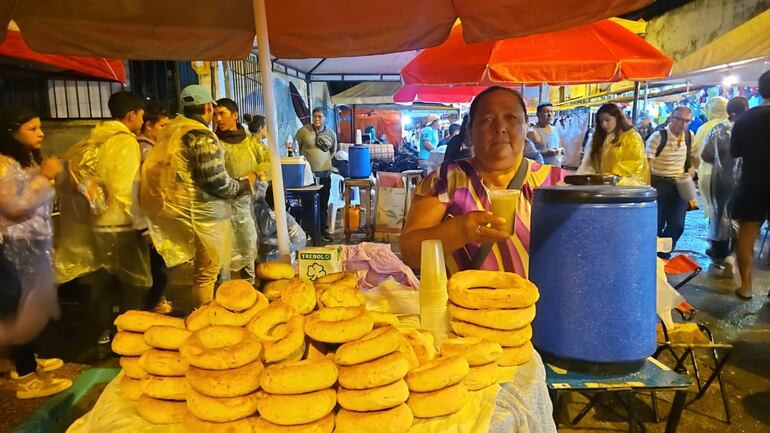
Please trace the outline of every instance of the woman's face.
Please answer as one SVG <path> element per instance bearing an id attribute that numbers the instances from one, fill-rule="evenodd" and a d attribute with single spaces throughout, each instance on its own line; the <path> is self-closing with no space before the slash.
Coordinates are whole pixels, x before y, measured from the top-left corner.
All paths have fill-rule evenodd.
<path id="1" fill-rule="evenodd" d="M 617 127 L 617 119 L 613 116 L 607 113 L 600 113 L 598 116 L 599 123 L 601 127 L 605 132 L 605 133 L 609 134 L 615 131 Z"/>
<path id="2" fill-rule="evenodd" d="M 158 120 L 154 122 L 147 122 L 145 125 L 145 129 L 144 134 L 148 137 L 154 141 L 157 141 L 160 134 L 168 125 L 170 123 L 170 119 L 166 116 L 160 116 Z"/>
<path id="3" fill-rule="evenodd" d="M 469 126 L 469 134 L 476 161 L 486 169 L 494 171 L 500 171 L 512 169 L 523 156 L 524 140 L 527 126 L 523 108 L 517 97 L 507 91 L 498 90 L 485 95 L 479 103 Z"/>
<path id="4" fill-rule="evenodd" d="M 41 148 L 42 146 L 44 135 L 40 119 L 36 117 L 22 124 L 17 131 L 12 134 L 12 137 L 27 148 L 32 150 Z"/>

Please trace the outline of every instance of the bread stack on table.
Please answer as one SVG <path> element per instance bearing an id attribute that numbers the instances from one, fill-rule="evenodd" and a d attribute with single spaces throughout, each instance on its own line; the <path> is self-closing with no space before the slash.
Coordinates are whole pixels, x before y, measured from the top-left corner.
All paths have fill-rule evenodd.
<path id="1" fill-rule="evenodd" d="M 137 410 L 144 419 L 155 424 L 169 424 L 181 422 L 186 412 L 185 400 L 188 387 L 184 376 L 187 369 L 187 363 L 181 359 L 178 349 L 180 344 L 190 333 L 184 329 L 184 320 L 149 312 L 132 310 L 118 316 L 114 323 L 119 330 L 112 342 L 112 348 L 115 353 L 122 355 L 120 363 L 124 370 L 121 386 L 124 395 L 131 400 L 137 400 Z"/>
<path id="2" fill-rule="evenodd" d="M 517 366 L 527 363 L 532 358 L 534 349 L 531 343 L 532 331 L 531 325 L 536 313 L 535 304 L 539 297 L 538 289 L 534 284 L 514 273 L 470 270 L 459 272 L 451 276 L 448 283 L 449 306 L 448 311 L 451 317 L 451 328 L 454 334 L 464 337 L 473 337 L 497 343 L 502 347 L 502 354 L 495 360 L 499 366 Z"/>

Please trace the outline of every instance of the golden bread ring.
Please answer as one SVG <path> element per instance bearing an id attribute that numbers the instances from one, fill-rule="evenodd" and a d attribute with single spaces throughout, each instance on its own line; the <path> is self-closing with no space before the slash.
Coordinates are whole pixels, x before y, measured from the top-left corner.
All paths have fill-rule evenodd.
<path id="1" fill-rule="evenodd" d="M 256 268 L 256 272 L 258 277 L 263 280 L 268 280 L 272 281 L 284 279 L 292 279 L 295 275 L 295 271 L 291 264 L 280 262 L 270 262 L 266 263 L 259 263 Z"/>
<path id="2" fill-rule="evenodd" d="M 366 306 L 366 300 L 357 287 L 333 286 L 319 293 L 318 289 L 316 289 L 316 294 L 320 306 L 325 308 L 328 307 L 347 307 Z"/>
<path id="3" fill-rule="evenodd" d="M 412 347 L 421 365 L 436 358 L 437 354 L 434 344 L 435 339 L 431 333 L 426 330 L 422 330 L 410 327 L 402 327 L 398 329 Z"/>
<path id="4" fill-rule="evenodd" d="M 336 422 L 335 433 L 407 433 L 411 428 L 414 418 L 410 408 L 406 404 L 402 404 L 394 408 L 386 410 L 373 412 L 357 412 L 344 409 L 339 410 L 336 417 Z"/>
<path id="5" fill-rule="evenodd" d="M 346 343 L 338 348 L 335 355 L 335 362 L 340 365 L 347 366 L 364 363 L 396 352 L 403 340 L 403 338 L 398 330 L 392 326 L 388 326 L 375 329 L 358 340 Z"/>
<path id="6" fill-rule="evenodd" d="M 291 307 L 300 314 L 307 314 L 313 311 L 316 305 L 316 294 L 312 284 L 308 281 L 300 278 L 294 278 L 283 290 L 280 298 L 284 304 Z"/>
<path id="7" fill-rule="evenodd" d="M 211 303 L 207 308 L 210 325 L 226 325 L 243 327 L 252 320 L 255 316 L 268 307 L 269 302 L 263 294 L 257 291 L 257 301 L 249 308 L 240 312 L 233 312 L 227 309 L 215 302 Z"/>
<path id="8" fill-rule="evenodd" d="M 452 386 L 435 391 L 423 393 L 415 392 L 411 392 L 407 402 L 414 416 L 418 418 L 430 418 L 449 415 L 458 412 L 467 401 L 469 396 L 468 388 L 462 383 L 459 383 Z"/>
<path id="9" fill-rule="evenodd" d="M 223 282 L 217 289 L 215 296 L 215 300 L 218 304 L 227 309 L 234 312 L 240 312 L 251 308 L 257 301 L 257 291 L 248 281 L 241 279 L 236 280 L 231 280 Z"/>
<path id="10" fill-rule="evenodd" d="M 504 347 L 502 355 L 497 361 L 498 365 L 503 366 L 519 366 L 527 363 L 532 359 L 534 352 L 534 348 L 531 342 L 527 341 L 526 343 L 517 347 Z"/>
<path id="11" fill-rule="evenodd" d="M 349 366 L 340 366 L 338 381 L 340 385 L 346 388 L 359 390 L 373 388 L 393 383 L 404 378 L 409 370 L 409 363 L 406 357 L 400 352 L 395 352 L 391 354 L 365 363 Z"/>
<path id="12" fill-rule="evenodd" d="M 375 328 L 391 325 L 397 327 L 401 324 L 397 316 L 391 313 L 378 312 L 372 311 L 368 311 L 373 320 Z"/>
<path id="13" fill-rule="evenodd" d="M 210 397 L 191 388 L 187 396 L 187 406 L 191 413 L 202 420 L 213 422 L 230 422 L 249 417 L 255 414 L 258 400 L 257 393 L 248 394 L 243 396 L 223 398 Z"/>
<path id="14" fill-rule="evenodd" d="M 169 400 L 185 400 L 187 392 L 190 390 L 190 386 L 184 377 L 173 377 L 151 376 L 142 380 L 141 385 L 142 392 L 147 395 L 158 399 Z"/>
<path id="15" fill-rule="evenodd" d="M 121 379 L 120 385 L 123 395 L 128 399 L 134 401 L 138 400 L 141 395 L 142 395 L 141 380 L 131 378 L 124 374 L 124 375 Z"/>
<path id="16" fill-rule="evenodd" d="M 514 273 L 494 271 L 468 270 L 453 274 L 448 282 L 448 292 L 449 298 L 454 304 L 471 309 L 508 309 L 523 308 L 533 305 L 539 298 L 539 293 L 537 288 L 533 283 Z"/>
<path id="17" fill-rule="evenodd" d="M 408 364 L 408 370 L 412 370 L 421 364 L 412 345 L 404 338 L 401 343 L 398 350 L 402 354 L 403 354 Z"/>
<path id="18" fill-rule="evenodd" d="M 190 366 L 185 376 L 191 387 L 201 393 L 213 397 L 235 397 L 249 394 L 259 389 L 260 377 L 264 367 L 261 361 L 257 360 L 238 368 L 225 370 L 208 370 Z"/>
<path id="19" fill-rule="evenodd" d="M 268 394 L 258 402 L 258 407 L 260 415 L 266 420 L 274 424 L 283 425 L 297 425 L 310 423 L 320 419 L 331 413 L 337 403 L 336 392 L 332 389 L 326 389 L 309 393 L 294 395 L 286 395 Z"/>
<path id="20" fill-rule="evenodd" d="M 391 384 L 369 389 L 361 390 L 350 390 L 342 387 L 338 388 L 337 397 L 338 402 L 344 409 L 362 412 L 390 409 L 405 403 L 409 396 L 409 388 L 404 380 L 399 380 Z"/>
<path id="21" fill-rule="evenodd" d="M 148 328 L 144 334 L 144 341 L 150 346 L 158 349 L 171 350 L 178 350 L 182 343 L 192 332 L 188 330 L 164 325 L 155 325 Z"/>
<path id="22" fill-rule="evenodd" d="M 283 360 L 271 363 L 267 363 L 266 366 L 284 365 L 284 364 L 296 362 L 302 360 L 305 356 L 306 349 L 306 345 L 303 340 L 303 344 L 299 347 L 297 351 L 291 354 L 290 356 Z"/>
<path id="23" fill-rule="evenodd" d="M 305 316 L 297 315 L 289 319 L 286 325 L 286 335 L 276 339 L 266 339 L 262 341 L 264 354 L 263 355 L 265 362 L 270 363 L 277 362 L 288 359 L 296 352 L 304 347 L 305 339 L 305 332 L 304 330 Z"/>
<path id="24" fill-rule="evenodd" d="M 305 326 L 305 332 L 311 338 L 317 341 L 328 343 L 344 343 L 357 340 L 373 330 L 373 321 L 366 311 L 363 307 L 338 307 L 336 308 L 326 308 L 319 310 L 308 316 Z"/>
<path id="25" fill-rule="evenodd" d="M 157 325 L 166 325 L 184 329 L 185 327 L 183 319 L 147 311 L 137 310 L 129 310 L 117 317 L 114 322 L 114 325 L 121 330 L 126 331 L 141 333 L 145 332 L 150 326 Z"/>
<path id="26" fill-rule="evenodd" d="M 151 397 L 147 395 L 143 395 L 138 398 L 137 407 L 138 412 L 143 419 L 154 424 L 174 424 L 181 423 L 188 411 L 185 402 L 181 401 L 173 401 L 157 399 Z"/>
<path id="27" fill-rule="evenodd" d="M 335 417 L 333 411 L 326 416 L 316 421 L 310 423 L 290 426 L 286 426 L 274 424 L 260 417 L 255 424 L 254 432 L 263 433 L 333 433 L 335 426 Z"/>
<path id="28" fill-rule="evenodd" d="M 179 349 L 182 356 L 191 366 L 212 370 L 224 370 L 241 367 L 260 358 L 262 347 L 256 336 L 244 328 L 220 325 L 207 327 L 196 331 L 185 340 Z"/>
<path id="29" fill-rule="evenodd" d="M 464 337 L 462 338 L 454 338 L 445 340 L 442 344 L 440 351 L 442 356 L 448 356 L 461 355 L 468 361 L 469 366 L 475 366 L 487 364 L 496 360 L 502 355 L 502 347 L 497 343 L 491 341 L 487 341 L 476 337 Z"/>
<path id="30" fill-rule="evenodd" d="M 338 370 L 333 361 L 325 358 L 316 360 L 305 360 L 267 367 L 262 374 L 260 384 L 265 392 L 273 394 L 300 394 L 317 391 L 331 387 L 337 382 Z"/>
<path id="31" fill-rule="evenodd" d="M 280 334 L 276 332 L 277 327 L 288 322 L 291 317 L 297 315 L 294 309 L 280 302 L 274 302 L 267 308 L 261 312 L 256 316 L 247 324 L 246 328 L 261 340 L 265 340 L 277 338 Z"/>
<path id="32" fill-rule="evenodd" d="M 490 362 L 490 363 L 482 365 L 470 367 L 470 371 L 463 381 L 464 385 L 471 391 L 474 391 L 482 389 L 497 383 L 500 376 L 500 367 L 494 362 Z"/>
<path id="33" fill-rule="evenodd" d="M 448 306 L 448 312 L 453 319 L 470 323 L 494 329 L 505 330 L 519 329 L 528 325 L 534 320 L 536 312 L 536 308 L 534 304 L 524 308 L 514 309 L 494 309 L 478 310 L 468 309 L 449 303 Z"/>
<path id="34" fill-rule="evenodd" d="M 152 348 L 145 343 L 142 333 L 120 331 L 115 334 L 111 343 L 112 351 L 122 356 L 139 356 Z"/>
<path id="35" fill-rule="evenodd" d="M 411 391 L 418 392 L 429 392 L 438 390 L 461 382 L 469 372 L 469 367 L 467 361 L 461 356 L 451 356 L 438 358 L 421 365 L 408 373 L 405 379 Z"/>
<path id="36" fill-rule="evenodd" d="M 314 284 L 326 284 L 339 286 L 356 287 L 358 286 L 357 278 L 355 273 L 349 272 L 337 272 L 318 277 L 314 282 Z"/>
<path id="37" fill-rule="evenodd" d="M 486 340 L 496 342 L 504 347 L 517 347 L 523 345 L 532 338 L 532 328 L 530 324 L 523 328 L 512 330 L 499 330 L 483 327 L 465 322 L 452 320 L 450 324 L 452 330 L 455 334 L 466 337 L 477 337 Z"/>
<path id="38" fill-rule="evenodd" d="M 203 328 L 211 325 L 209 315 L 208 309 L 211 304 L 206 304 L 194 310 L 187 318 L 185 322 L 187 330 L 192 331 L 196 331 Z"/>
<path id="39" fill-rule="evenodd" d="M 220 423 L 215 423 L 203 420 L 188 412 L 183 421 L 184 431 L 187 433 L 253 433 L 261 430 L 254 430 L 258 419 L 256 416 L 245 418 L 235 421 Z"/>
<path id="40" fill-rule="evenodd" d="M 270 281 L 266 282 L 263 287 L 263 293 L 269 301 L 280 298 L 284 288 L 293 280 L 290 279 L 281 279 L 283 280 Z"/>
<path id="41" fill-rule="evenodd" d="M 124 372 L 124 375 L 132 379 L 143 379 L 149 376 L 149 373 L 142 368 L 139 364 L 140 357 L 124 357 L 119 358 L 119 363 Z"/>
<path id="42" fill-rule="evenodd" d="M 184 376 L 189 364 L 183 359 L 178 351 L 171 351 L 152 349 L 142 354 L 139 360 L 139 366 L 147 372 L 153 375 L 170 377 L 177 376 Z"/>

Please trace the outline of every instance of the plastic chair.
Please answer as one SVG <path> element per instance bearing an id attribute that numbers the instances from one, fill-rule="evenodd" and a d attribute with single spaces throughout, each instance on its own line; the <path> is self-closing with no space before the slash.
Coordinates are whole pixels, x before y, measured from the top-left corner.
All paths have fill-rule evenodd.
<path id="1" fill-rule="evenodd" d="M 344 178 L 336 173 L 331 173 L 331 184 L 329 201 L 328 206 L 328 213 L 327 217 L 328 229 L 329 234 L 334 234 L 338 211 L 344 208 L 345 204 L 344 198 L 342 193 L 343 189 L 343 182 Z M 360 201 L 356 195 L 355 199 L 351 197 L 351 205 L 359 205 Z"/>

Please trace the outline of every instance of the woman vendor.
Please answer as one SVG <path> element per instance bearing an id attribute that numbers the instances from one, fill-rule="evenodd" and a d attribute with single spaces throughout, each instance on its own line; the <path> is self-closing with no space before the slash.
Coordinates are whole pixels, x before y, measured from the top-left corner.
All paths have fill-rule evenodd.
<path id="1" fill-rule="evenodd" d="M 445 163 L 426 177 L 415 190 L 415 196 L 409 211 L 400 243 L 402 258 L 406 264 L 419 269 L 422 241 L 428 239 L 442 240 L 447 268 L 450 273 L 473 268 L 514 272 L 526 278 L 529 267 L 529 254 L 530 218 L 534 188 L 555 185 L 562 180 L 564 173 L 560 168 L 540 164 L 522 157 L 527 128 L 527 116 L 525 104 L 520 94 L 514 90 L 494 86 L 477 95 L 470 106 L 467 134 L 474 156 L 470 159 Z M 520 186 L 521 194 L 516 209 L 513 235 L 499 229 L 506 221 L 492 214 L 488 191 Z M 486 255 L 484 245 L 492 245 Z"/>

